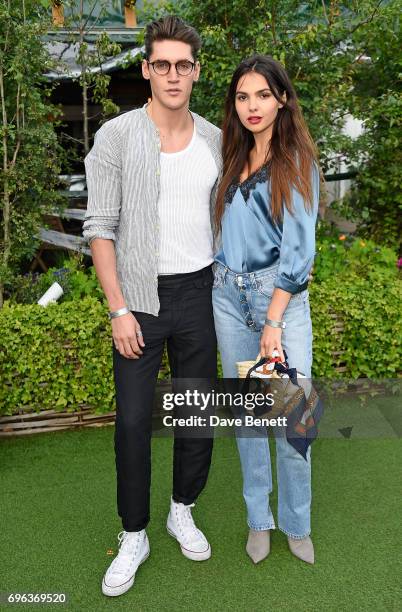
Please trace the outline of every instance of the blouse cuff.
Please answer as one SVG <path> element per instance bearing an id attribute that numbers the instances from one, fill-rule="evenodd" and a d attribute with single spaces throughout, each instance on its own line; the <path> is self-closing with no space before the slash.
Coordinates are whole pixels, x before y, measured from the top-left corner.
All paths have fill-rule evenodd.
<path id="1" fill-rule="evenodd" d="M 273 286 L 279 288 L 292 294 L 296 294 L 301 292 L 305 290 L 308 286 L 308 278 L 304 283 L 300 284 L 294 281 L 287 278 L 283 275 L 279 275 L 276 279 Z"/>

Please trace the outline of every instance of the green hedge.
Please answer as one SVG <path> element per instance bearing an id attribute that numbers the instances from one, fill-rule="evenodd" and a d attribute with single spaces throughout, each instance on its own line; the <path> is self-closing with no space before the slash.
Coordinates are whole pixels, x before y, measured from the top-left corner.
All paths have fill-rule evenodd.
<path id="1" fill-rule="evenodd" d="M 114 395 L 110 325 L 106 315 L 107 307 L 98 297 L 87 296 L 80 299 L 52 304 L 44 308 L 34 304 L 13 304 L 7 301 L 0 311 L 0 414 L 12 414 L 23 408 L 73 410 L 84 404 L 92 406 L 95 412 L 107 412 L 114 408 Z M 332 241 L 320 243 L 313 281 L 310 285 L 310 299 L 314 333 L 313 364 L 313 376 L 336 378 L 393 378 L 400 375 L 401 337 L 400 308 L 402 293 L 402 283 L 394 261 L 396 257 L 391 250 L 387 251 L 363 242 L 352 241 L 349 245 L 342 241 L 332 246 Z M 335 369 L 340 362 L 346 364 L 346 371 L 342 374 Z M 160 373 L 161 378 L 167 376 L 168 369 L 165 361 Z M 343 331 L 339 332 L 339 323 L 343 324 Z M 334 358 L 335 351 L 342 353 Z"/>
<path id="2" fill-rule="evenodd" d="M 314 376 L 356 378 L 364 377 L 377 378 L 394 378 L 401 372 L 401 321 L 402 283 L 396 252 L 391 248 L 377 245 L 373 242 L 342 234 L 322 223 L 318 228 L 317 253 L 314 265 L 314 279 L 309 288 L 311 305 L 314 339 L 313 370 Z M 341 375 L 332 367 L 342 362 L 346 365 L 346 371 Z M 337 322 L 344 326 L 341 334 L 336 332 Z M 341 355 L 334 360 L 332 354 L 339 351 Z M 336 315 L 337 321 L 330 317 Z"/>
<path id="3" fill-rule="evenodd" d="M 22 407 L 30 407 L 36 410 L 47 409 L 74 409 L 83 403 L 91 405 L 99 412 L 106 412 L 113 408 L 113 397 L 111 352 L 112 344 L 105 306 L 95 298 L 88 297 L 79 301 L 50 304 L 46 308 L 36 305 L 11 305 L 6 302 L 0 313 L 0 328 L 1 340 L 0 363 L 1 384 L 0 391 L 0 414 L 12 414 Z"/>
<path id="4" fill-rule="evenodd" d="M 355 275 L 348 278 L 334 277 L 322 283 L 313 282 L 309 287 L 314 339 L 313 348 L 313 375 L 318 377 L 339 378 L 395 378 L 401 373 L 401 327 L 400 306 L 402 298 L 402 284 L 400 280 L 389 282 L 374 281 L 370 283 L 365 279 Z M 338 373 L 335 367 L 341 363 L 345 364 L 346 372 Z M 337 331 L 337 321 L 343 325 L 342 333 Z M 333 358 L 333 352 L 341 352 L 339 356 Z M 331 318 L 334 313 L 338 319 Z"/>

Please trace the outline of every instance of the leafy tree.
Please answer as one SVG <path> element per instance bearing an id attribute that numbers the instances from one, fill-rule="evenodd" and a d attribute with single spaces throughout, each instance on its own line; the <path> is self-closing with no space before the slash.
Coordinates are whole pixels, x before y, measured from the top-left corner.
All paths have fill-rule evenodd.
<path id="1" fill-rule="evenodd" d="M 400 27 L 400 2 L 389 2 L 382 8 L 380 18 L 370 21 L 361 31 L 356 33 L 360 46 L 364 49 L 366 60 L 356 65 L 353 96 L 353 115 L 363 121 L 365 129 L 361 137 L 357 140 L 356 145 L 364 162 L 360 164 L 359 172 L 349 197 L 338 206 L 341 213 L 359 222 L 359 234 L 364 237 L 373 237 L 376 241 L 391 245 L 398 246 L 401 255 L 402 219 L 402 194 L 400 188 L 400 169 L 402 165 L 402 152 L 400 146 L 400 137 L 402 126 L 402 101 L 400 87 L 400 78 L 402 66 Z"/>
<path id="2" fill-rule="evenodd" d="M 94 45 L 88 44 L 88 38 L 94 34 L 94 29 L 102 17 L 106 15 L 110 5 L 116 6 L 121 3 L 117 0 L 62 0 L 56 1 L 64 7 L 65 20 L 63 28 L 68 31 L 68 42 L 76 51 L 76 61 L 81 70 L 80 76 L 76 78 L 82 88 L 83 146 L 85 155 L 90 150 L 88 126 L 90 118 L 88 105 L 90 96 L 92 101 L 101 105 L 103 117 L 119 112 L 119 107 L 108 97 L 108 89 L 111 77 L 102 71 L 102 64 L 106 59 L 114 56 L 121 52 L 121 48 L 119 44 L 112 41 L 106 31 L 101 32 L 97 37 Z M 41 5 L 49 10 L 56 0 L 41 0 Z M 90 69 L 97 68 L 96 72 Z"/>
<path id="3" fill-rule="evenodd" d="M 41 225 L 42 215 L 61 202 L 55 190 L 60 170 L 59 157 L 61 153 L 54 127 L 59 112 L 49 101 L 49 91 L 42 76 L 49 59 L 40 39 L 46 27 L 37 10 L 37 3 L 26 0 L 7 0 L 0 3 L 0 151 L 2 167 L 0 177 L 1 204 L 0 221 L 0 309 L 3 305 L 5 284 L 10 283 L 22 259 L 32 257 L 38 245 L 35 235 Z"/>

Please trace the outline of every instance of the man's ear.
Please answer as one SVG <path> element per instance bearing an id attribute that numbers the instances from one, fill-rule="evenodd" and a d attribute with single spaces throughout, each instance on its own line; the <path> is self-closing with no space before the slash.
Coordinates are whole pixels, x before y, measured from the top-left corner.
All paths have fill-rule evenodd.
<path id="1" fill-rule="evenodd" d="M 144 59 L 143 61 L 142 59 L 142 72 L 143 78 L 148 80 L 150 79 L 149 66 L 147 62 L 148 61 Z"/>
<path id="2" fill-rule="evenodd" d="M 196 61 L 194 69 L 194 77 L 193 81 L 196 82 L 199 80 L 201 66 L 200 68 L 200 62 L 198 61 Z"/>

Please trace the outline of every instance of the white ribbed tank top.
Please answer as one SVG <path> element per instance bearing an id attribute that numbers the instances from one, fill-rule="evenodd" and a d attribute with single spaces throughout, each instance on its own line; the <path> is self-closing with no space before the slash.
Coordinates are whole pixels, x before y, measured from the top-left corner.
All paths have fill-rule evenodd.
<path id="1" fill-rule="evenodd" d="M 160 152 L 161 170 L 161 183 L 158 204 L 160 227 L 159 262 L 158 274 L 170 274 L 192 272 L 208 266 L 213 260 L 213 242 L 210 215 L 210 194 L 218 175 L 218 170 L 216 164 L 205 140 L 197 134 L 195 123 L 191 141 L 185 149 L 174 153 Z"/>

